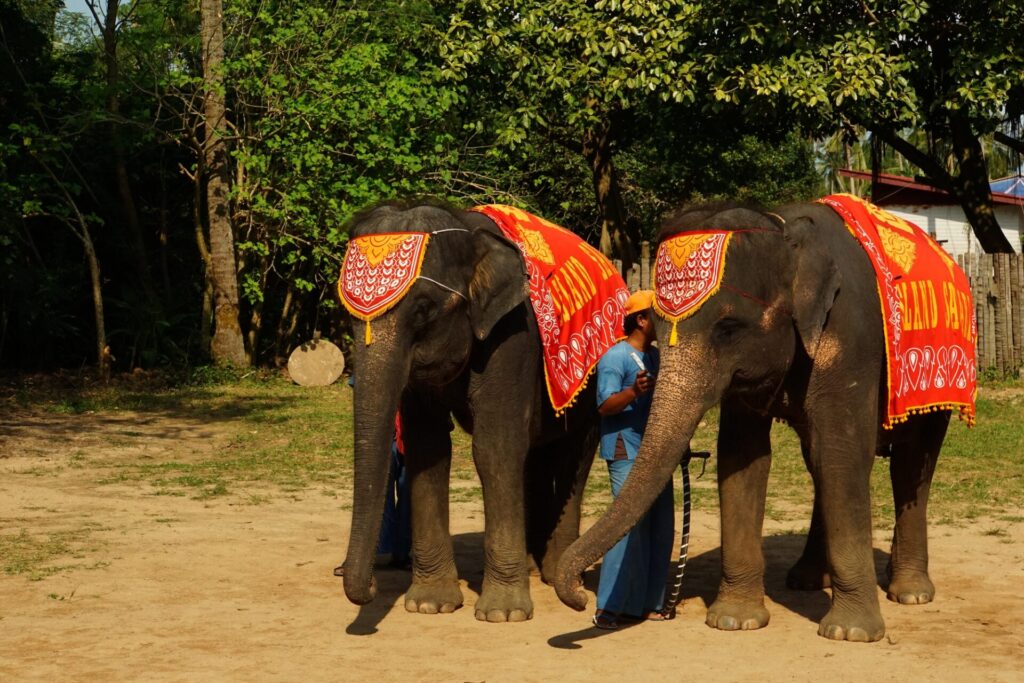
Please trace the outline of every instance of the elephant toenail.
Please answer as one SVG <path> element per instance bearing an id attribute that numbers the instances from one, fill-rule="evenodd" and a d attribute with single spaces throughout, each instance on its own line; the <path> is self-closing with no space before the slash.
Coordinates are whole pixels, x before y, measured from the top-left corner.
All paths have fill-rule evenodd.
<path id="1" fill-rule="evenodd" d="M 868 634 L 864 629 L 856 627 L 851 627 L 847 635 L 847 640 L 853 642 L 869 642 Z"/>
<path id="2" fill-rule="evenodd" d="M 831 626 L 826 626 L 819 629 L 819 634 L 831 640 L 845 640 L 845 631 L 841 626 L 835 625 L 829 625 Z"/>
<path id="3" fill-rule="evenodd" d="M 492 610 L 487 613 L 486 618 L 487 621 L 493 623 L 502 623 L 508 620 L 507 616 L 505 612 L 501 610 Z"/>
<path id="4" fill-rule="evenodd" d="M 529 617 L 524 610 L 516 609 L 511 611 L 508 615 L 508 622 L 517 622 L 526 621 Z"/>
<path id="5" fill-rule="evenodd" d="M 450 603 L 446 603 L 441 606 L 439 611 L 442 613 L 451 613 L 455 611 L 455 605 Z"/>
<path id="6" fill-rule="evenodd" d="M 475 610 L 475 618 L 480 621 L 487 621 L 487 614 L 481 610 L 477 610 L 476 612 Z"/>
<path id="7" fill-rule="evenodd" d="M 427 602 L 428 603 L 421 603 L 419 606 L 419 612 L 425 614 L 438 614 L 438 607 L 436 604 Z"/>

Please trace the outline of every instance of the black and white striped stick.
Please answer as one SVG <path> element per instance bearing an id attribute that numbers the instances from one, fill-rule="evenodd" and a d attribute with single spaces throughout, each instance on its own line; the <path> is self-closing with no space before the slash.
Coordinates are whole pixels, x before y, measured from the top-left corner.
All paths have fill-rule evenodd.
<path id="1" fill-rule="evenodd" d="M 666 618 L 671 619 L 675 618 L 677 607 L 681 601 L 681 587 L 688 555 L 688 548 L 690 529 L 691 501 L 691 487 L 689 473 L 689 463 L 692 458 L 701 458 L 706 466 L 706 460 L 710 457 L 710 452 L 689 452 L 683 459 L 681 463 L 683 490 L 683 515 L 679 555 L 676 565 L 676 572 L 674 581 L 668 593 L 663 613 Z"/>

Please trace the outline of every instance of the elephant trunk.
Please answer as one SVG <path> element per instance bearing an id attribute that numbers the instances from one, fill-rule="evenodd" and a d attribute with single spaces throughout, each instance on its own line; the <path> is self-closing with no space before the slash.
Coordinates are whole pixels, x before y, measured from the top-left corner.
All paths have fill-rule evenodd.
<path id="1" fill-rule="evenodd" d="M 704 390 L 686 382 L 683 373 L 673 370 L 673 366 L 685 366 L 685 359 L 670 357 L 684 353 L 673 348 L 663 359 L 660 375 L 644 437 L 633 467 L 622 488 L 609 509 L 590 529 L 568 548 L 560 561 L 555 580 L 556 592 L 563 603 L 579 611 L 586 607 L 587 597 L 582 588 L 582 573 L 636 525 L 671 479 L 673 472 L 688 449 L 689 441 L 705 412 L 713 403 L 697 393 Z"/>
<path id="2" fill-rule="evenodd" d="M 344 590 L 349 600 L 360 605 L 370 602 L 376 596 L 376 585 L 373 575 L 373 565 L 376 555 L 390 469 L 395 416 L 399 409 L 401 396 L 409 377 L 409 349 L 399 347 L 393 335 L 386 334 L 385 325 L 374 321 L 374 333 L 377 339 L 368 347 L 357 341 L 354 353 L 355 380 L 354 389 L 354 478 L 353 505 L 348 549 L 344 565 Z M 362 335 L 357 332 L 356 339 L 361 341 Z"/>

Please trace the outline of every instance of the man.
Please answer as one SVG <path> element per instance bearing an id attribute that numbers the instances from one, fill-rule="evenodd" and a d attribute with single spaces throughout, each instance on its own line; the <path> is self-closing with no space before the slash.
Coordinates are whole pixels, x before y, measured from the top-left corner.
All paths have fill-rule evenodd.
<path id="1" fill-rule="evenodd" d="M 654 292 L 647 290 L 634 293 L 626 302 L 625 339 L 608 350 L 597 365 L 597 399 L 601 420 L 600 457 L 607 461 L 613 496 L 617 497 L 631 469 L 639 448 L 648 417 L 659 364 L 658 349 L 652 345 L 656 338 L 652 308 Z M 603 629 L 617 629 L 621 620 L 664 620 L 662 613 L 666 580 L 673 536 L 674 514 L 672 486 L 671 481 L 638 524 L 605 555 L 601 568 L 594 625 Z"/>

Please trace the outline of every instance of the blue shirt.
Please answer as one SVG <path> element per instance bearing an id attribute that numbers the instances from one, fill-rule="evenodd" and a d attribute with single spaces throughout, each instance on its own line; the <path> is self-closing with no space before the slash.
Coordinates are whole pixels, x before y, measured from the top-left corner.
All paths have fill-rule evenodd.
<path id="1" fill-rule="evenodd" d="M 627 341 L 621 341 L 606 352 L 599 362 L 597 368 L 597 406 L 601 405 L 611 396 L 633 385 L 640 368 L 631 356 L 635 353 L 651 375 L 657 375 L 659 367 L 659 357 L 657 348 L 653 347 L 646 352 L 636 350 Z M 652 392 L 637 397 L 621 413 L 601 417 L 600 456 L 606 460 L 614 459 L 616 443 L 619 438 L 623 440 L 628 459 L 633 460 L 638 452 L 650 410 Z"/>

